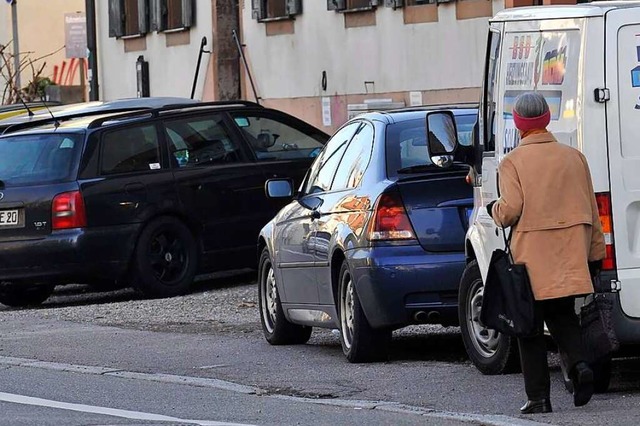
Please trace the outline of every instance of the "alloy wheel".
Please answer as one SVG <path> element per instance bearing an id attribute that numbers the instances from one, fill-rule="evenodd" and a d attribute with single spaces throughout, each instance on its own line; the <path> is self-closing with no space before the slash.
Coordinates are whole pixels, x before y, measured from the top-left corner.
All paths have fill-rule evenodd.
<path id="1" fill-rule="evenodd" d="M 169 229 L 160 230 L 151 238 L 148 248 L 148 256 L 151 269 L 156 278 L 164 283 L 169 285 L 179 282 L 186 272 L 189 264 L 189 254 L 187 248 L 184 243 L 178 235 Z"/>
<path id="2" fill-rule="evenodd" d="M 269 262 L 264 267 L 263 275 L 262 309 L 262 313 L 264 320 L 265 327 L 269 333 L 273 333 L 277 317 L 277 302 L 278 296 L 274 270 Z"/>
<path id="3" fill-rule="evenodd" d="M 353 342 L 354 330 L 355 298 L 353 284 L 350 276 L 347 272 L 343 277 L 343 286 L 344 290 L 341 297 L 341 311 L 340 309 L 342 337 L 346 348 L 350 349 Z"/>

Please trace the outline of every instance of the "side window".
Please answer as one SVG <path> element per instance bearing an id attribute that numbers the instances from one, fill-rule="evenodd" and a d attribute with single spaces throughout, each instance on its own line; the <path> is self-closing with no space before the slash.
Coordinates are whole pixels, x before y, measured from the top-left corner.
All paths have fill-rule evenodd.
<path id="1" fill-rule="evenodd" d="M 169 142 L 170 158 L 173 167 L 188 167 L 218 165 L 244 161 L 241 148 L 230 136 L 222 117 L 216 114 L 169 121 L 165 123 L 166 134 Z"/>
<path id="2" fill-rule="evenodd" d="M 483 125 L 484 129 L 484 142 L 485 144 L 484 151 L 495 151 L 496 116 L 496 87 L 498 72 L 498 63 L 500 55 L 500 33 L 493 31 L 489 33 L 488 51 L 486 69 L 485 93 Z"/>
<path id="3" fill-rule="evenodd" d="M 267 161 L 316 157 L 322 149 L 326 136 L 320 134 L 310 133 L 311 129 L 293 127 L 291 124 L 280 121 L 274 117 L 269 117 L 255 113 L 251 114 L 233 113 L 232 116 L 244 137 L 248 142 L 255 154 L 258 161 Z"/>
<path id="4" fill-rule="evenodd" d="M 359 128 L 346 150 L 339 165 L 331 188 L 334 190 L 357 187 L 360 183 L 371 158 L 374 140 L 374 129 L 372 125 L 368 123 Z"/>
<path id="5" fill-rule="evenodd" d="M 101 165 L 100 169 L 102 174 L 110 174 L 136 172 L 161 169 L 158 136 L 154 125 L 130 127 L 123 129 L 112 131 L 105 134 L 102 140 Z"/>
<path id="6" fill-rule="evenodd" d="M 348 125 L 339 130 L 329 141 L 322 152 L 312 165 L 309 176 L 304 189 L 304 194 L 309 194 L 327 191 L 331 188 L 331 185 L 340 161 L 346 149 L 347 145 L 361 124 L 357 122 Z"/>

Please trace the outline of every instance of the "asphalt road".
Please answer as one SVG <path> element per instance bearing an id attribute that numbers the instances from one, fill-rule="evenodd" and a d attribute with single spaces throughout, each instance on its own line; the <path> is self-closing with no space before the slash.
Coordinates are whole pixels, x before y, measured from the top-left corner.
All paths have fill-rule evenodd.
<path id="1" fill-rule="evenodd" d="M 336 335 L 328 330 L 316 330 L 307 345 L 272 347 L 261 337 L 255 304 L 255 286 L 246 277 L 206 281 L 192 295 L 164 300 L 141 300 L 129 291 L 97 295 L 84 288 L 64 288 L 41 309 L 16 310 L 0 309 L 0 424 L 214 424 L 196 421 L 267 425 L 418 424 L 452 425 L 473 423 L 502 425 L 539 423 L 565 425 L 637 425 L 640 412 L 640 358 L 616 360 L 611 392 L 596 396 L 587 407 L 573 408 L 571 396 L 564 390 L 557 361 L 551 353 L 553 414 L 520 417 L 517 409 L 525 399 L 521 375 L 482 376 L 466 358 L 457 328 L 413 327 L 395 333 L 390 362 L 360 365 L 346 363 Z M 73 411 L 62 403 L 80 404 L 81 411 Z M 99 410 L 114 408 L 121 417 Z M 157 420 L 150 415 L 168 416 L 172 419 Z M 143 418 L 133 418 L 131 412 L 144 414 Z"/>

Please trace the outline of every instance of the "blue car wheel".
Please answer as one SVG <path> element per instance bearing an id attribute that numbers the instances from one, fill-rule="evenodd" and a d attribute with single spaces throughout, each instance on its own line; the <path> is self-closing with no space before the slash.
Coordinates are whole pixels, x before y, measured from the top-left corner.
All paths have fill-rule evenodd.
<path id="1" fill-rule="evenodd" d="M 265 338 L 271 345 L 300 344 L 305 344 L 309 339 L 312 332 L 312 327 L 294 324 L 288 321 L 284 314 L 278 293 L 275 276 L 275 273 L 268 249 L 265 247 L 261 254 L 259 265 L 259 274 L 258 285 L 260 318 Z"/>
<path id="2" fill-rule="evenodd" d="M 373 329 L 366 318 L 357 293 L 348 264 L 345 260 L 339 274 L 340 280 L 339 287 L 340 295 L 338 308 L 340 320 L 341 342 L 343 351 L 349 362 L 356 363 L 376 361 L 383 361 L 388 359 L 388 348 L 391 337 L 391 330 L 385 329 Z"/>

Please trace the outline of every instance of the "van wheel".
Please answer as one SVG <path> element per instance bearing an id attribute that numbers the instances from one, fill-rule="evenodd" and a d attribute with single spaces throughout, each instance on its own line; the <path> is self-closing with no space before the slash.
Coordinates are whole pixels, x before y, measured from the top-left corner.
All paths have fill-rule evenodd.
<path id="1" fill-rule="evenodd" d="M 312 327 L 294 324 L 288 321 L 285 317 L 280 300 L 276 284 L 275 273 L 268 249 L 265 247 L 261 254 L 259 264 L 258 293 L 260 317 L 263 331 L 266 340 L 272 345 L 303 344 L 309 340 L 312 332 Z"/>
<path id="2" fill-rule="evenodd" d="M 188 228 L 179 220 L 171 217 L 161 217 L 149 223 L 144 229 L 139 237 L 134 256 L 134 286 L 147 297 L 158 298 L 175 296 L 186 293 L 193 282 L 197 269 L 197 245 L 194 237 Z"/>
<path id="3" fill-rule="evenodd" d="M 55 286 L 53 285 L 44 285 L 32 286 L 8 283 L 0 285 L 0 303 L 12 307 L 26 307 L 37 306 L 43 303 L 53 293 Z"/>
<path id="4" fill-rule="evenodd" d="M 359 299 L 349 268 L 348 263 L 344 260 L 339 274 L 340 280 L 339 285 L 340 291 L 339 308 L 341 344 L 344 353 L 348 361 L 354 363 L 377 361 L 386 361 L 388 357 L 388 350 L 392 332 L 386 329 L 373 329 L 366 318 Z"/>
<path id="5" fill-rule="evenodd" d="M 519 356 L 516 339 L 502 334 L 494 330 L 486 328 L 480 321 L 480 315 L 483 293 L 483 283 L 477 261 L 473 260 L 466 266 L 461 279 L 459 291 L 459 319 L 463 343 L 471 361 L 483 374 L 491 375 L 518 372 L 520 368 L 519 363 Z"/>

